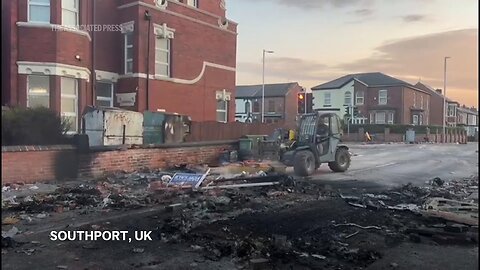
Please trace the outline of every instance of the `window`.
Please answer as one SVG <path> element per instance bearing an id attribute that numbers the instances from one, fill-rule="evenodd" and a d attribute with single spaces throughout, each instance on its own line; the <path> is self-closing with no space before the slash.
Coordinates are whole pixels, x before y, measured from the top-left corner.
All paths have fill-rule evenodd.
<path id="1" fill-rule="evenodd" d="M 256 113 L 260 112 L 260 105 L 258 101 L 255 101 L 253 104 L 253 112 L 258 112 Z"/>
<path id="2" fill-rule="evenodd" d="M 423 109 L 424 97 L 422 96 L 420 96 L 420 108 Z"/>
<path id="3" fill-rule="evenodd" d="M 27 86 L 28 92 L 27 103 L 27 107 L 33 108 L 36 107 L 44 107 L 49 108 L 49 91 L 50 89 L 49 76 L 29 75 L 27 79 Z"/>
<path id="4" fill-rule="evenodd" d="M 222 100 L 217 100 L 217 111 L 216 109 L 217 120 L 218 122 L 222 122 L 226 123 L 228 120 L 228 101 Z"/>
<path id="5" fill-rule="evenodd" d="M 275 101 L 273 100 L 269 100 L 268 103 L 268 112 L 275 112 Z"/>
<path id="6" fill-rule="evenodd" d="M 429 97 L 427 96 L 426 102 L 425 106 L 426 104 L 426 109 L 428 112 L 429 108 Z"/>
<path id="7" fill-rule="evenodd" d="M 413 95 L 414 93 L 413 100 L 413 106 L 415 109 L 416 105 L 416 94 L 414 91 Z"/>
<path id="8" fill-rule="evenodd" d="M 375 117 L 375 124 L 383 124 L 387 123 L 384 121 L 386 121 L 385 116 L 386 118 L 386 113 L 384 112 L 376 112 Z"/>
<path id="9" fill-rule="evenodd" d="M 378 95 L 378 99 L 379 105 L 386 105 L 387 103 L 388 96 L 387 91 L 388 90 L 380 90 Z"/>
<path id="10" fill-rule="evenodd" d="M 448 107 L 448 112 L 447 116 L 451 117 L 455 116 L 455 105 L 453 104 L 449 104 Z"/>
<path id="11" fill-rule="evenodd" d="M 328 93 L 324 93 L 324 106 L 326 107 L 330 107 L 331 105 L 331 93 L 327 92 Z"/>
<path id="12" fill-rule="evenodd" d="M 158 75 L 165 76 L 169 77 L 170 75 L 170 39 L 157 37 L 155 47 L 155 74 Z"/>
<path id="13" fill-rule="evenodd" d="M 78 84 L 76 79 L 63 77 L 61 79 L 61 116 L 69 122 L 70 126 L 68 132 L 72 133 L 77 132 L 78 120 L 77 122 L 78 110 L 77 102 L 78 94 Z"/>
<path id="14" fill-rule="evenodd" d="M 394 122 L 394 114 L 393 112 L 389 112 L 388 115 L 388 124 L 393 124 Z"/>
<path id="15" fill-rule="evenodd" d="M 352 100 L 352 96 L 350 91 L 346 91 L 348 92 L 345 92 L 344 100 L 344 104 L 347 105 L 351 105 Z"/>
<path id="16" fill-rule="evenodd" d="M 363 91 L 359 91 L 357 92 L 356 93 L 356 105 L 363 105 L 364 103 L 364 93 Z"/>
<path id="17" fill-rule="evenodd" d="M 50 0 L 29 0 L 28 5 L 28 21 L 31 22 L 35 22 L 50 23 Z"/>
<path id="18" fill-rule="evenodd" d="M 374 124 L 375 122 L 375 117 L 374 119 L 375 114 L 372 112 L 370 112 L 369 121 L 370 124 Z"/>
<path id="19" fill-rule="evenodd" d="M 423 125 L 423 116 L 421 113 L 419 116 L 419 125 Z"/>
<path id="20" fill-rule="evenodd" d="M 69 26 L 78 26 L 79 24 L 79 1 L 77 0 L 62 0 L 62 25 Z"/>
<path id="21" fill-rule="evenodd" d="M 103 82 L 97 82 L 95 87 L 96 91 L 96 106 L 99 107 L 113 107 L 113 83 Z"/>
<path id="22" fill-rule="evenodd" d="M 414 125 L 418 125 L 419 119 L 418 115 L 414 114 L 416 115 L 413 115 L 412 124 Z"/>
<path id="23" fill-rule="evenodd" d="M 124 61 L 125 59 L 124 65 L 125 71 L 124 69 L 125 74 L 128 74 L 133 72 L 133 32 L 128 32 L 124 34 L 124 50 L 125 48 L 124 55 Z"/>
<path id="24" fill-rule="evenodd" d="M 245 104 L 245 113 L 250 113 L 251 111 L 251 104 L 248 100 Z"/>
<path id="25" fill-rule="evenodd" d="M 190 6 L 197 7 L 198 7 L 198 0 L 186 0 L 186 4 Z"/>

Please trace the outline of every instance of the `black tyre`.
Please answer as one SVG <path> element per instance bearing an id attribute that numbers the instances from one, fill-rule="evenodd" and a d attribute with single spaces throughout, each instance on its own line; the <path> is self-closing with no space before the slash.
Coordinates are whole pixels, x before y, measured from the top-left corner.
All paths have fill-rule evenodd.
<path id="1" fill-rule="evenodd" d="M 335 161 L 327 163 L 329 167 L 332 171 L 337 172 L 344 172 L 349 168 L 351 160 L 350 155 L 347 149 L 345 148 L 340 148 L 336 150 Z"/>
<path id="2" fill-rule="evenodd" d="M 294 171 L 296 175 L 303 176 L 308 176 L 312 174 L 315 170 L 315 159 L 313 153 L 310 151 L 301 151 L 297 153 L 296 152 L 294 159 Z"/>

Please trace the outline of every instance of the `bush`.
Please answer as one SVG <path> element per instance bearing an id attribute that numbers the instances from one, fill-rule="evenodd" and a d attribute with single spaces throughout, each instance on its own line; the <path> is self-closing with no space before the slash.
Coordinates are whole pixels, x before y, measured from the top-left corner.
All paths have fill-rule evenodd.
<path id="1" fill-rule="evenodd" d="M 67 142 L 65 135 L 69 126 L 68 122 L 64 121 L 57 113 L 47 108 L 40 107 L 38 108 L 14 108 L 7 110 L 2 110 L 2 145 L 43 145 L 62 144 Z"/>

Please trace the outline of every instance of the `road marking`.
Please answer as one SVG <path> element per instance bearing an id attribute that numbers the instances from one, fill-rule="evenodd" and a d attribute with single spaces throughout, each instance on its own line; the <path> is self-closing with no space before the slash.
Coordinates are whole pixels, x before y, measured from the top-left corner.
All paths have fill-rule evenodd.
<path id="1" fill-rule="evenodd" d="M 390 162 L 392 163 L 388 163 L 379 165 L 372 167 L 366 168 L 364 169 L 352 170 L 349 172 L 361 172 L 370 170 L 384 167 L 391 166 L 397 164 L 396 162 Z"/>

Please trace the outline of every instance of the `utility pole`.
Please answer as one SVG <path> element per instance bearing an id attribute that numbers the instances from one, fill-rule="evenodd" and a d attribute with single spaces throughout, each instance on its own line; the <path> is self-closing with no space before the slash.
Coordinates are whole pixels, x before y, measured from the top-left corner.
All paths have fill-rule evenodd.
<path id="1" fill-rule="evenodd" d="M 449 57 L 444 57 L 444 80 L 443 99 L 443 136 L 442 134 L 443 139 L 443 143 L 447 142 L 446 141 L 446 114 L 448 110 L 447 111 L 446 102 L 446 81 L 447 63 L 447 59 L 451 58 Z"/>
<path id="2" fill-rule="evenodd" d="M 265 105 L 265 54 L 268 53 L 273 53 L 275 52 L 271 51 L 263 49 L 262 70 L 262 111 L 261 120 L 263 124 L 264 122 L 264 117 L 265 109 L 264 111 Z"/>

